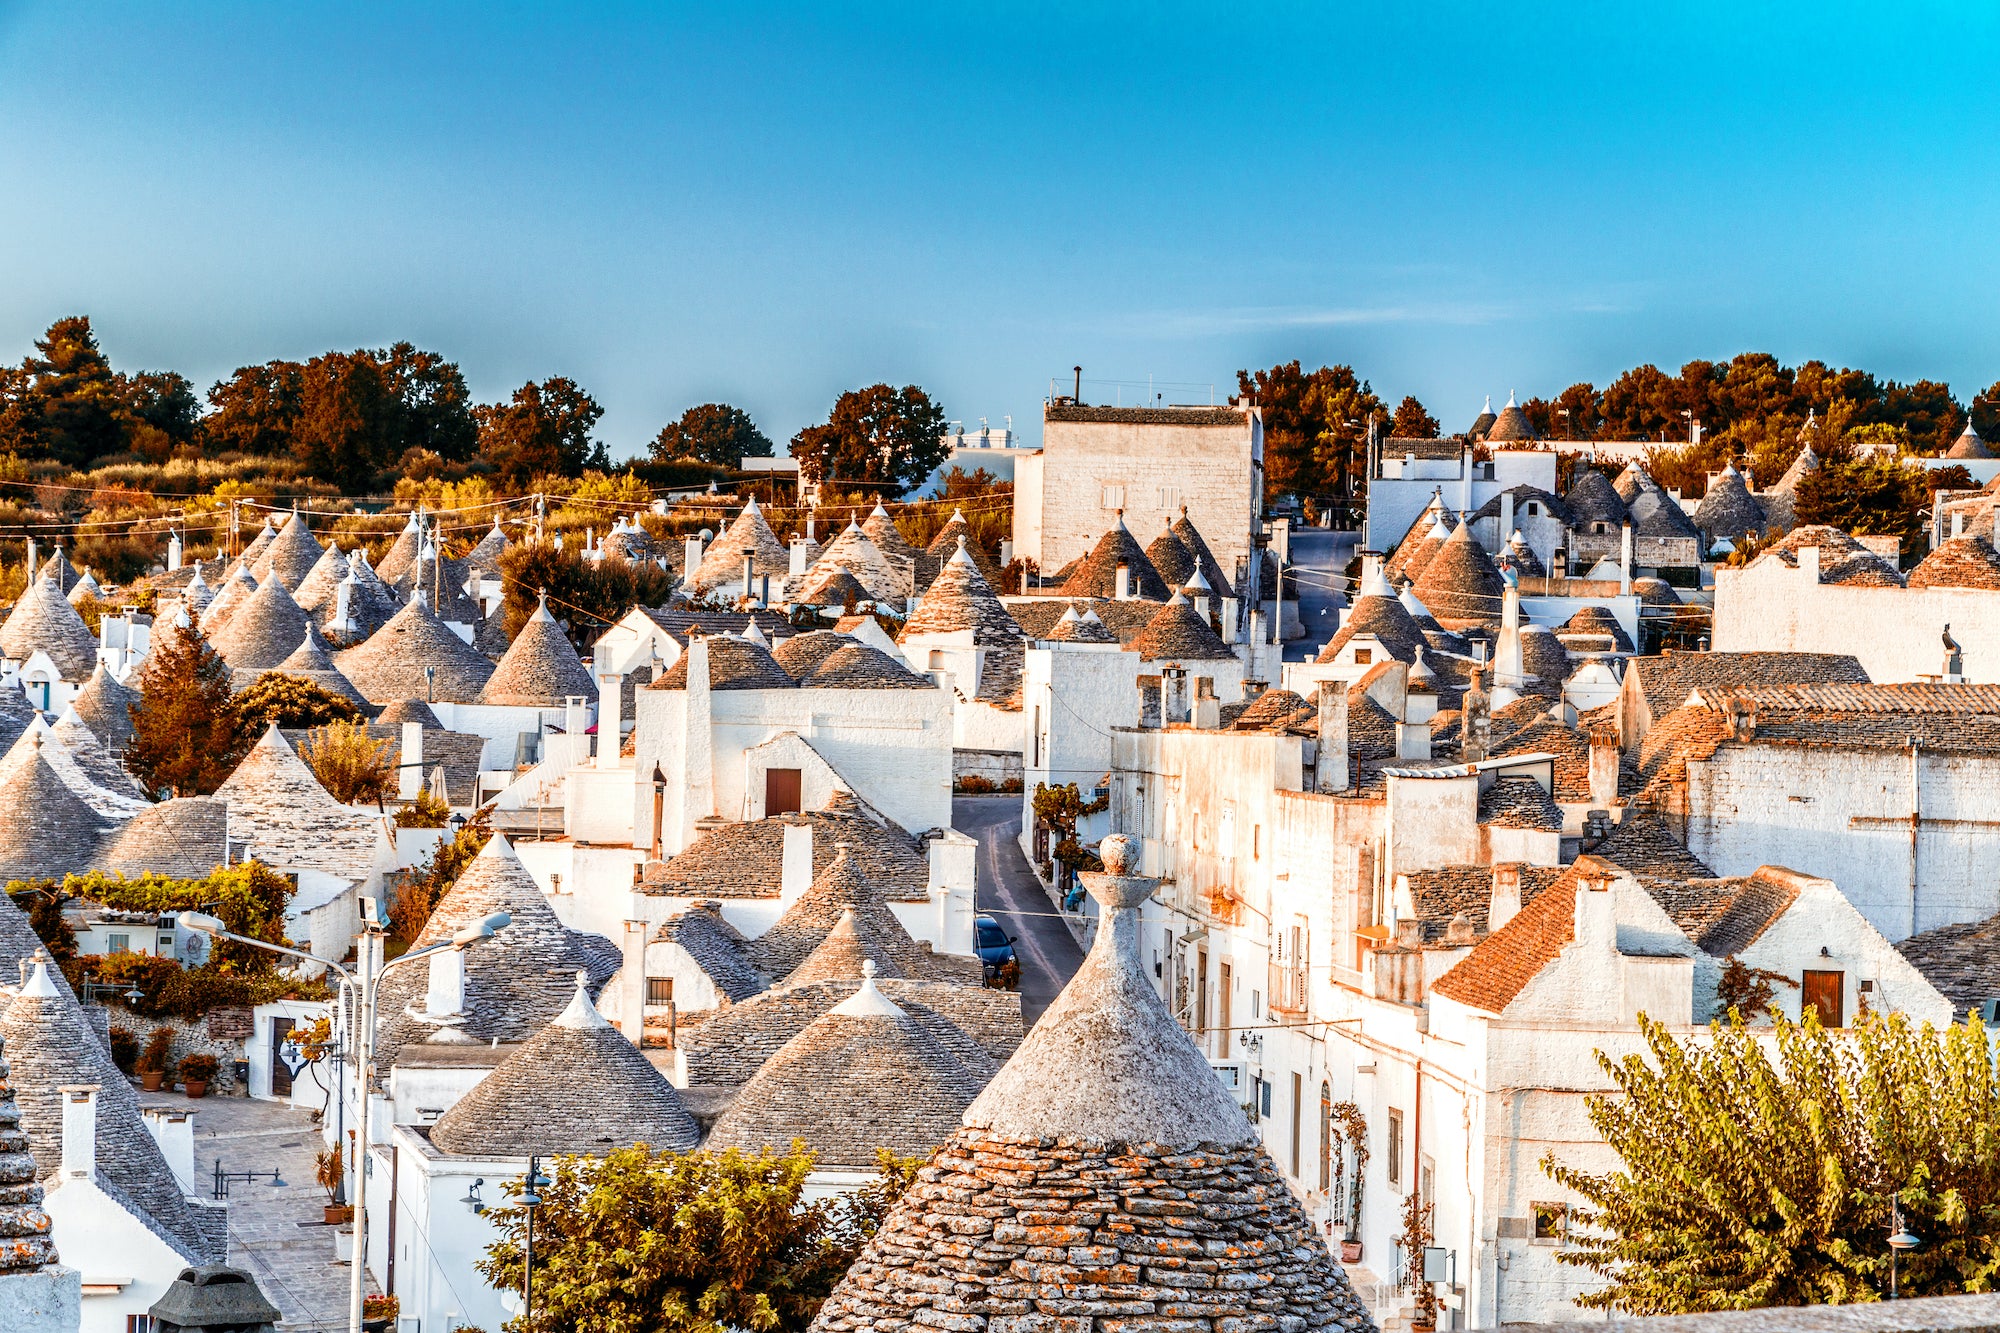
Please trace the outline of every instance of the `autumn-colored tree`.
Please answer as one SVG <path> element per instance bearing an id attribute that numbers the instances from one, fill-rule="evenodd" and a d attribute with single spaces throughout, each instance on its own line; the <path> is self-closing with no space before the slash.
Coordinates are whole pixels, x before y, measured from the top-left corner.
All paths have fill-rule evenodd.
<path id="1" fill-rule="evenodd" d="M 1683 1042 L 1663 1025 L 1641 1018 L 1648 1053 L 1599 1060 L 1617 1092 L 1589 1098 L 1589 1117 L 1623 1168 L 1598 1174 L 1543 1162 L 1552 1177 L 1588 1200 L 1557 1259 L 1599 1273 L 1610 1284 L 1577 1298 L 1580 1305 L 1642 1315 L 1875 1301 L 1888 1292 L 1892 1204 L 1923 1245 L 1901 1257 L 1899 1287 L 1905 1297 L 1992 1290 L 2000 1270 L 2000 1084 L 1986 1034 L 1974 1019 L 1941 1033 L 1900 1013 L 1877 1012 L 1843 1035 L 1821 1029 L 1816 1016 L 1755 1030 L 1736 1020 Z"/>
<path id="2" fill-rule="evenodd" d="M 229 670 L 196 628 L 176 625 L 155 636 L 139 676 L 139 700 L 130 706 L 133 734 L 124 756 L 127 769 L 150 791 L 186 796 L 210 794 L 225 780 L 256 736 L 246 732 L 231 698 Z"/>
<path id="3" fill-rule="evenodd" d="M 505 1322 L 507 1333 L 802 1333 L 913 1175 L 916 1164 L 883 1155 L 879 1180 L 858 1193 L 805 1203 L 804 1187 L 815 1158 L 796 1140 L 786 1153 L 652 1151 L 645 1143 L 614 1150 L 601 1159 L 561 1157 L 543 1163 L 552 1184 L 542 1188 L 534 1219 L 534 1311 Z M 501 1233 L 476 1267 L 494 1288 L 518 1290 L 522 1284 L 526 1210 L 511 1203 L 486 1215 Z M 505 1186 L 510 1199 L 521 1194 L 518 1180 Z"/>
<path id="4" fill-rule="evenodd" d="M 1265 499 L 1284 494 L 1354 497 L 1366 491 L 1365 462 L 1368 421 L 1375 418 L 1379 435 L 1391 423 L 1385 404 L 1349 366 L 1321 367 L 1308 375 L 1297 360 L 1265 370 L 1238 372 L 1239 394 L 1252 396 L 1263 412 L 1265 447 Z"/>
<path id="5" fill-rule="evenodd" d="M 511 639 L 536 609 L 540 591 L 547 591 L 551 614 L 566 626 L 573 641 L 592 642 L 607 627 L 638 605 L 658 606 L 666 604 L 678 586 L 677 576 L 650 563 L 634 563 L 622 560 L 587 560 L 577 548 L 558 550 L 550 543 L 509 546 L 500 559 L 504 586 L 503 623 Z"/>
<path id="6" fill-rule="evenodd" d="M 270 670 L 262 674 L 234 700 L 249 733 L 260 736 L 273 723 L 284 730 L 322 726 L 335 721 L 353 722 L 361 719 L 361 710 L 349 699 L 308 678 Z"/>
<path id="7" fill-rule="evenodd" d="M 689 459 L 738 469 L 744 457 L 772 457 L 775 446 L 745 411 L 728 404 L 708 403 L 688 408 L 678 420 L 663 427 L 649 446 L 654 461 Z"/>
<path id="8" fill-rule="evenodd" d="M 334 721 L 309 732 L 298 753 L 320 783 L 335 799 L 347 804 L 378 803 L 396 788 L 396 771 L 391 762 L 393 741 L 371 737 L 360 721 Z"/>
<path id="9" fill-rule="evenodd" d="M 442 840 L 422 864 L 398 875 L 393 886 L 389 911 L 392 936 L 406 944 L 414 943 L 421 934 L 437 903 L 478 855 L 492 835 L 489 827 L 482 821 L 475 821 L 462 829 L 451 839 Z"/>
<path id="10" fill-rule="evenodd" d="M 603 442 L 593 440 L 591 434 L 603 413 L 602 407 L 571 379 L 553 377 L 538 383 L 531 381 L 515 391 L 509 402 L 474 408 L 479 452 L 508 483 L 518 485 L 539 474 L 575 475 L 588 466 L 609 470 L 608 454 Z"/>
<path id="11" fill-rule="evenodd" d="M 829 484 L 878 486 L 893 493 L 907 491 L 921 484 L 948 455 L 945 411 L 918 386 L 911 385 L 898 389 L 884 383 L 840 394 L 825 423 L 805 428 L 792 439 L 790 451 L 810 479 Z"/>
<path id="12" fill-rule="evenodd" d="M 1413 395 L 1406 395 L 1398 405 L 1385 433 L 1402 438 L 1430 439 L 1439 437 L 1442 429 L 1438 419 L 1431 415 L 1422 402 Z"/>

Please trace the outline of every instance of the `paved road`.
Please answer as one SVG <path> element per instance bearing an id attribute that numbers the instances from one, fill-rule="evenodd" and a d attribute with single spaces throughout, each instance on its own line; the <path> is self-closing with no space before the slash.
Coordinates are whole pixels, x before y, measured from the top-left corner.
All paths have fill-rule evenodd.
<path id="1" fill-rule="evenodd" d="M 1022 799 L 1019 795 L 955 797 L 953 819 L 956 829 L 979 840 L 976 899 L 979 910 L 993 915 L 1016 940 L 1015 948 L 1022 965 L 1021 995 L 1025 1022 L 1032 1026 L 1082 963 L 1081 951 L 1032 872 L 1016 841 L 1020 831 Z"/>
<path id="2" fill-rule="evenodd" d="M 1297 582 L 1300 599 L 1300 614 L 1307 636 L 1284 645 L 1285 661 L 1309 661 L 1333 635 L 1339 623 L 1338 609 L 1346 605 L 1340 580 L 1347 563 L 1352 560 L 1357 534 L 1308 527 L 1295 529 L 1291 537 L 1292 562 L 1298 571 Z"/>

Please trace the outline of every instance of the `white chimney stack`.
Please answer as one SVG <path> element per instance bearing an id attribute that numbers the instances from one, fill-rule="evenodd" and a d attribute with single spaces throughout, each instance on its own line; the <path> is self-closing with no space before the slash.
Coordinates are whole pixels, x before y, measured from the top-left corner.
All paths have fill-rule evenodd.
<path id="1" fill-rule="evenodd" d="M 94 1179 L 96 1171 L 96 1102 L 102 1085 L 62 1085 L 58 1089 L 62 1097 L 63 1114 L 60 1170 L 64 1179 Z"/>
<path id="2" fill-rule="evenodd" d="M 447 948 L 432 954 L 429 961 L 425 1010 L 433 1019 L 460 1014 L 464 1011 L 465 989 L 465 953 L 457 948 Z"/>
<path id="3" fill-rule="evenodd" d="M 423 726 L 420 721 L 407 721 L 401 724 L 401 753 L 398 772 L 398 798 L 411 801 L 417 796 L 422 784 Z"/>

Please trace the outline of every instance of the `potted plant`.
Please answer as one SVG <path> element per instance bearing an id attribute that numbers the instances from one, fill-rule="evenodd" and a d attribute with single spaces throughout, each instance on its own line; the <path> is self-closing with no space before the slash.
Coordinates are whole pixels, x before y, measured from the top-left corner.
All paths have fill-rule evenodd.
<path id="1" fill-rule="evenodd" d="M 111 1053 L 114 1063 L 120 1071 L 128 1075 L 135 1073 L 140 1047 L 136 1034 L 131 1029 L 121 1026 L 111 1026 L 108 1034 Z"/>
<path id="2" fill-rule="evenodd" d="M 362 1312 L 362 1327 L 372 1333 L 381 1333 L 391 1327 L 399 1312 L 399 1298 L 393 1295 L 370 1294 L 363 1297 Z"/>
<path id="3" fill-rule="evenodd" d="M 1357 1103 L 1346 1100 L 1329 1108 L 1330 1121 L 1341 1145 L 1341 1158 L 1336 1175 L 1336 1181 L 1345 1182 L 1348 1162 L 1352 1162 L 1352 1184 L 1344 1201 L 1345 1223 L 1340 1248 L 1342 1264 L 1357 1264 L 1363 1259 L 1363 1246 L 1359 1235 L 1366 1164 L 1370 1156 L 1367 1144 L 1367 1122 Z"/>
<path id="4" fill-rule="evenodd" d="M 1424 1280 L 1424 1250 L 1433 1244 L 1432 1218 L 1434 1205 L 1423 1203 L 1420 1192 L 1413 1190 L 1406 1196 L 1401 1242 L 1404 1253 L 1405 1281 L 1415 1294 L 1415 1306 L 1410 1327 L 1411 1333 L 1434 1333 L 1438 1304 L 1435 1288 Z"/>
<path id="5" fill-rule="evenodd" d="M 315 1157 L 315 1180 L 327 1195 L 327 1202 L 323 1207 L 323 1218 L 326 1225 L 344 1225 L 352 1221 L 353 1209 L 351 1205 L 337 1203 L 344 1179 L 344 1162 L 342 1146 L 336 1145 L 320 1152 Z"/>
<path id="6" fill-rule="evenodd" d="M 185 1094 L 190 1098 L 199 1098 L 205 1096 L 210 1082 L 213 1078 L 218 1066 L 217 1057 L 206 1053 L 196 1053 L 181 1060 L 178 1070 Z"/>
<path id="7" fill-rule="evenodd" d="M 160 1091 L 172 1067 L 169 1055 L 173 1041 L 173 1034 L 170 1029 L 162 1027 L 154 1030 L 147 1040 L 137 1060 L 137 1067 L 145 1091 Z"/>

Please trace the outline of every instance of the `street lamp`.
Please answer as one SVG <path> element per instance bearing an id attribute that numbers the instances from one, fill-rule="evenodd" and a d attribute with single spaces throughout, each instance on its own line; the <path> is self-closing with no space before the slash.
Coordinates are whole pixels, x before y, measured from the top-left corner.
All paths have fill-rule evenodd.
<path id="1" fill-rule="evenodd" d="M 462 951 L 491 938 L 512 923 L 510 915 L 500 911 L 458 931 L 450 938 L 385 961 L 382 948 L 386 930 L 379 910 L 363 911 L 366 926 L 357 940 L 357 963 L 354 971 L 299 950 L 231 932 L 217 916 L 185 910 L 176 917 L 182 929 L 325 965 L 342 976 L 343 990 L 352 985 L 358 993 L 356 1060 L 361 1096 L 361 1116 L 355 1160 L 354 1221 L 354 1257 L 350 1283 L 349 1333 L 362 1333 L 362 1309 L 365 1285 L 366 1231 L 366 1187 L 370 1131 L 367 1096 L 372 1073 L 375 1008 L 381 977 L 389 970 L 447 949 Z"/>
<path id="2" fill-rule="evenodd" d="M 538 1191 L 552 1184 L 551 1179 L 541 1174 L 539 1168 L 539 1156 L 531 1156 L 521 1200 L 526 1215 L 525 1228 L 523 1291 L 523 1324 L 532 1327 L 532 1271 L 535 1210 L 545 1202 Z"/>
<path id="3" fill-rule="evenodd" d="M 1899 1298 L 1898 1287 L 1898 1261 L 1902 1253 L 1917 1248 L 1922 1244 L 1920 1238 L 1909 1232 L 1900 1215 L 1900 1199 L 1892 1200 L 1892 1216 L 1891 1231 L 1887 1239 L 1891 1252 L 1891 1288 L 1889 1299 L 1894 1300 Z"/>

